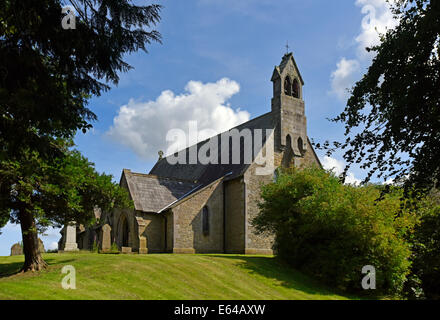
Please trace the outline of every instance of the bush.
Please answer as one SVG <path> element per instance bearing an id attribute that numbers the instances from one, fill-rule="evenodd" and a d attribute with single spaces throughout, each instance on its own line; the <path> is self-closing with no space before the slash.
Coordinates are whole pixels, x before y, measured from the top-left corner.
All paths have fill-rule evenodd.
<path id="1" fill-rule="evenodd" d="M 104 251 L 100 250 L 99 253 L 104 254 L 118 254 L 120 253 L 119 248 L 116 243 L 112 243 L 111 248 L 110 246 L 110 250 Z"/>
<path id="2" fill-rule="evenodd" d="M 99 252 L 99 248 L 97 243 L 95 239 L 95 241 L 93 243 L 91 250 L 91 252 L 97 253 Z"/>
<path id="3" fill-rule="evenodd" d="M 420 217 L 420 223 L 416 225 L 414 233 L 410 239 L 413 253 L 411 259 L 413 262 L 411 269 L 412 273 L 412 278 L 420 280 L 416 282 L 411 282 L 407 284 L 407 295 L 412 298 L 420 298 L 420 289 L 423 289 L 423 295 L 428 299 L 440 299 L 440 196 L 431 194 L 419 206 L 418 212 Z"/>
<path id="4" fill-rule="evenodd" d="M 113 242 L 111 246 L 109 254 L 110 253 L 114 254 L 118 254 L 120 253 L 119 248 L 115 242 Z"/>
<path id="5" fill-rule="evenodd" d="M 332 286 L 345 290 L 365 292 L 360 285 L 364 275 L 361 271 L 364 265 L 373 265 L 376 270 L 376 290 L 371 294 L 395 294 L 401 291 L 410 267 L 410 249 L 404 238 L 407 233 L 413 229 L 416 220 L 415 216 L 401 209 L 401 192 L 397 188 L 378 202 L 380 191 L 378 187 L 373 185 L 361 187 L 341 184 L 336 176 L 319 168 L 312 167 L 301 169 L 292 168 L 281 171 L 276 182 L 262 186 L 260 212 L 253 222 L 259 232 L 271 232 L 275 234 L 275 248 L 279 256 L 286 260 L 293 266 Z"/>

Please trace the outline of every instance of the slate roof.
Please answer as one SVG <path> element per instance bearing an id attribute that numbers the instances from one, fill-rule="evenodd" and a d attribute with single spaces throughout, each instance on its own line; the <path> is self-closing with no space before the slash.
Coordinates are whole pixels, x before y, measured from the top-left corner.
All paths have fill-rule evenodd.
<path id="1" fill-rule="evenodd" d="M 158 212 L 165 207 L 186 195 L 201 185 L 190 181 L 156 176 L 156 175 L 136 173 L 129 171 L 131 170 L 124 169 L 121 179 L 121 185 L 124 184 L 124 179 L 127 184 L 128 189 L 136 210 L 147 212 Z"/>
<path id="2" fill-rule="evenodd" d="M 242 175 L 250 164 L 246 164 L 242 160 L 240 164 L 231 164 L 233 160 L 230 160 L 230 164 L 221 164 L 221 150 L 222 146 L 221 141 L 221 133 L 217 135 L 218 141 L 218 164 L 202 164 L 197 160 L 197 164 L 189 164 L 189 147 L 179 152 L 186 152 L 187 159 L 186 164 L 170 164 L 168 160 L 170 156 L 159 160 L 149 173 L 160 176 L 172 177 L 176 179 L 187 179 L 198 182 L 204 185 L 208 184 L 228 174 L 231 179 Z M 253 136 L 255 132 L 255 129 L 263 129 L 263 145 L 266 138 L 266 129 L 273 129 L 273 124 L 272 113 L 269 112 L 234 128 L 240 131 L 245 128 L 249 129 Z M 202 146 L 209 141 L 207 140 L 197 143 L 197 153 Z M 244 148 L 242 143 L 240 150 L 240 159 L 243 159 Z M 232 143 L 229 143 L 229 154 L 232 155 Z M 252 160 L 254 160 L 254 151 L 253 153 Z M 252 146 L 253 151 L 254 146 Z"/>
<path id="3" fill-rule="evenodd" d="M 158 213 L 164 212 L 167 210 L 176 206 L 182 202 L 196 194 L 201 192 L 204 189 L 212 185 L 218 181 L 223 180 L 227 178 L 232 174 L 230 173 L 229 173 L 224 176 L 216 180 L 215 180 L 209 184 L 203 185 L 201 184 L 197 187 L 192 190 L 188 193 L 183 196 L 160 210 Z"/>

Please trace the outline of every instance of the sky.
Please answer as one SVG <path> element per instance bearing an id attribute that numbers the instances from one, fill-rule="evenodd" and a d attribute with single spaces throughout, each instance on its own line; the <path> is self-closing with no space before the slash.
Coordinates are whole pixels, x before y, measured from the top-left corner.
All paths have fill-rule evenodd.
<path id="1" fill-rule="evenodd" d="M 89 107 L 99 118 L 87 134 L 78 133 L 75 139 L 76 146 L 96 167 L 98 171 L 113 175 L 115 181 L 119 181 L 122 169 L 126 168 L 136 172 L 148 173 L 158 159 L 158 150 L 166 151 L 169 146 L 166 140 L 167 132 L 174 128 L 188 130 L 188 121 L 196 121 L 202 138 L 213 131 L 220 132 L 270 111 L 272 94 L 271 76 L 275 65 L 279 65 L 288 45 L 294 56 L 305 83 L 303 90 L 308 126 L 308 136 L 318 142 L 343 139 L 344 126 L 327 121 L 343 110 L 348 95 L 347 91 L 365 72 L 374 57 L 364 49 L 379 42 L 378 34 L 396 25 L 386 0 L 340 0 L 336 1 L 318 0 L 193 0 L 177 1 L 157 0 L 153 2 L 163 5 L 160 22 L 156 28 L 162 35 L 162 44 L 150 44 L 148 53 L 138 52 L 124 57 L 133 69 L 121 75 L 119 84 L 100 96 L 90 99 Z M 20 226 L 9 224 L 0 231 L 0 256 L 9 255 L 12 244 L 21 240 Z M 322 151 L 317 152 L 325 168 L 341 173 L 345 165 L 339 152 L 327 158 Z M 46 248 L 55 248 L 60 236 L 59 230 L 51 229 L 42 238 Z M 349 171 L 347 179 L 348 183 L 358 183 L 366 174 L 356 166 Z M 134 1 L 138 4 L 153 3 L 149 1 Z"/>

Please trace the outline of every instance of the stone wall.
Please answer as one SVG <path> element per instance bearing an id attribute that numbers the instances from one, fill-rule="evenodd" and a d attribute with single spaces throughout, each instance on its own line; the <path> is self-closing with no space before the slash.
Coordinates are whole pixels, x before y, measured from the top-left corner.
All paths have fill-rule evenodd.
<path id="1" fill-rule="evenodd" d="M 274 174 L 260 175 L 256 174 L 256 169 L 261 166 L 254 162 L 248 169 L 244 176 L 244 182 L 246 198 L 246 215 L 245 219 L 246 227 L 246 231 L 245 235 L 246 239 L 245 254 L 273 254 L 274 235 L 268 234 L 257 234 L 254 227 L 252 225 L 252 221 L 259 211 L 258 202 L 261 201 L 260 193 L 262 185 L 272 182 L 274 178 Z M 288 164 L 283 163 L 286 158 L 286 150 L 277 149 L 275 141 L 276 133 L 275 131 L 267 140 L 267 145 L 269 149 L 275 146 L 274 157 L 274 169 L 284 165 L 298 167 L 313 164 L 320 165 L 319 161 L 310 144 L 306 141 L 307 145 L 305 153 L 301 156 L 293 156 L 290 160 Z M 260 152 L 262 156 L 266 157 L 265 148 L 263 148 Z"/>
<path id="2" fill-rule="evenodd" d="M 138 220 L 142 219 L 145 226 L 144 231 L 142 232 L 142 227 L 140 227 L 140 236 L 146 238 L 146 246 L 148 250 L 148 253 L 161 252 L 165 252 L 165 218 L 162 214 L 152 213 L 143 213 L 138 219 Z"/>
<path id="3" fill-rule="evenodd" d="M 245 206 L 244 208 L 245 200 L 245 194 L 243 178 L 241 176 L 240 178 L 225 182 L 226 215 L 225 220 L 226 232 L 225 251 L 227 253 L 239 253 L 243 254 L 245 250 Z"/>
<path id="4" fill-rule="evenodd" d="M 172 211 L 168 211 L 165 216 L 166 220 L 166 252 L 172 252 L 173 250 L 174 245 L 173 241 L 174 237 L 174 219 L 173 221 L 174 216 Z"/>
<path id="5" fill-rule="evenodd" d="M 257 174 L 257 167 L 263 167 L 255 162 L 249 167 L 244 176 L 245 192 L 245 197 L 246 215 L 245 219 L 246 227 L 246 231 L 245 254 L 273 254 L 273 250 L 274 236 L 270 234 L 258 234 L 252 224 L 252 220 L 256 217 L 259 212 L 258 204 L 261 198 L 260 195 L 261 185 L 269 183 L 273 181 L 273 175 L 274 169 L 280 165 L 282 154 L 275 152 L 274 157 L 274 166 L 267 175 Z M 274 132 L 273 134 L 267 138 L 266 144 L 268 148 L 273 148 L 274 142 Z M 261 155 L 266 156 L 265 148 L 259 152 Z"/>
<path id="6" fill-rule="evenodd" d="M 11 254 L 9 255 L 14 256 L 19 255 L 23 255 L 23 249 L 21 244 L 19 243 L 15 243 L 17 244 L 13 244 L 11 248 Z"/>
<path id="7" fill-rule="evenodd" d="M 23 247 L 21 243 L 16 243 L 11 246 L 11 256 L 19 255 L 23 255 Z M 38 243 L 38 250 L 40 253 L 44 253 L 45 251 L 44 245 L 43 242 L 40 238 L 37 239 Z"/>
<path id="8" fill-rule="evenodd" d="M 203 189 L 195 194 L 172 209 L 174 225 L 173 244 L 173 253 L 218 253 L 223 252 L 223 182 L 220 180 Z M 202 211 L 205 204 L 208 208 L 209 212 L 209 222 L 210 228 L 208 236 L 203 234 L 202 225 Z"/>

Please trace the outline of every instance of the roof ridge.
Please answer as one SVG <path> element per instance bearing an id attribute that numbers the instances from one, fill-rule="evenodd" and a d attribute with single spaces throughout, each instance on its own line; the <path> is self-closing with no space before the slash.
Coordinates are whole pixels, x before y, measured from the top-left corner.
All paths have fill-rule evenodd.
<path id="1" fill-rule="evenodd" d="M 271 114 L 272 112 L 270 111 L 257 117 L 249 120 L 243 123 L 229 129 L 221 132 L 216 135 L 206 139 L 198 142 L 180 150 L 174 153 L 179 153 L 192 147 L 197 146 L 200 144 L 206 143 L 209 140 L 214 137 L 220 136 L 225 133 L 232 130 L 244 125 L 249 124 L 253 122 Z M 156 165 L 160 162 L 166 160 L 170 155 L 167 156 L 162 158 L 161 160 L 157 161 L 155 165 L 152 169 L 153 170 Z"/>

